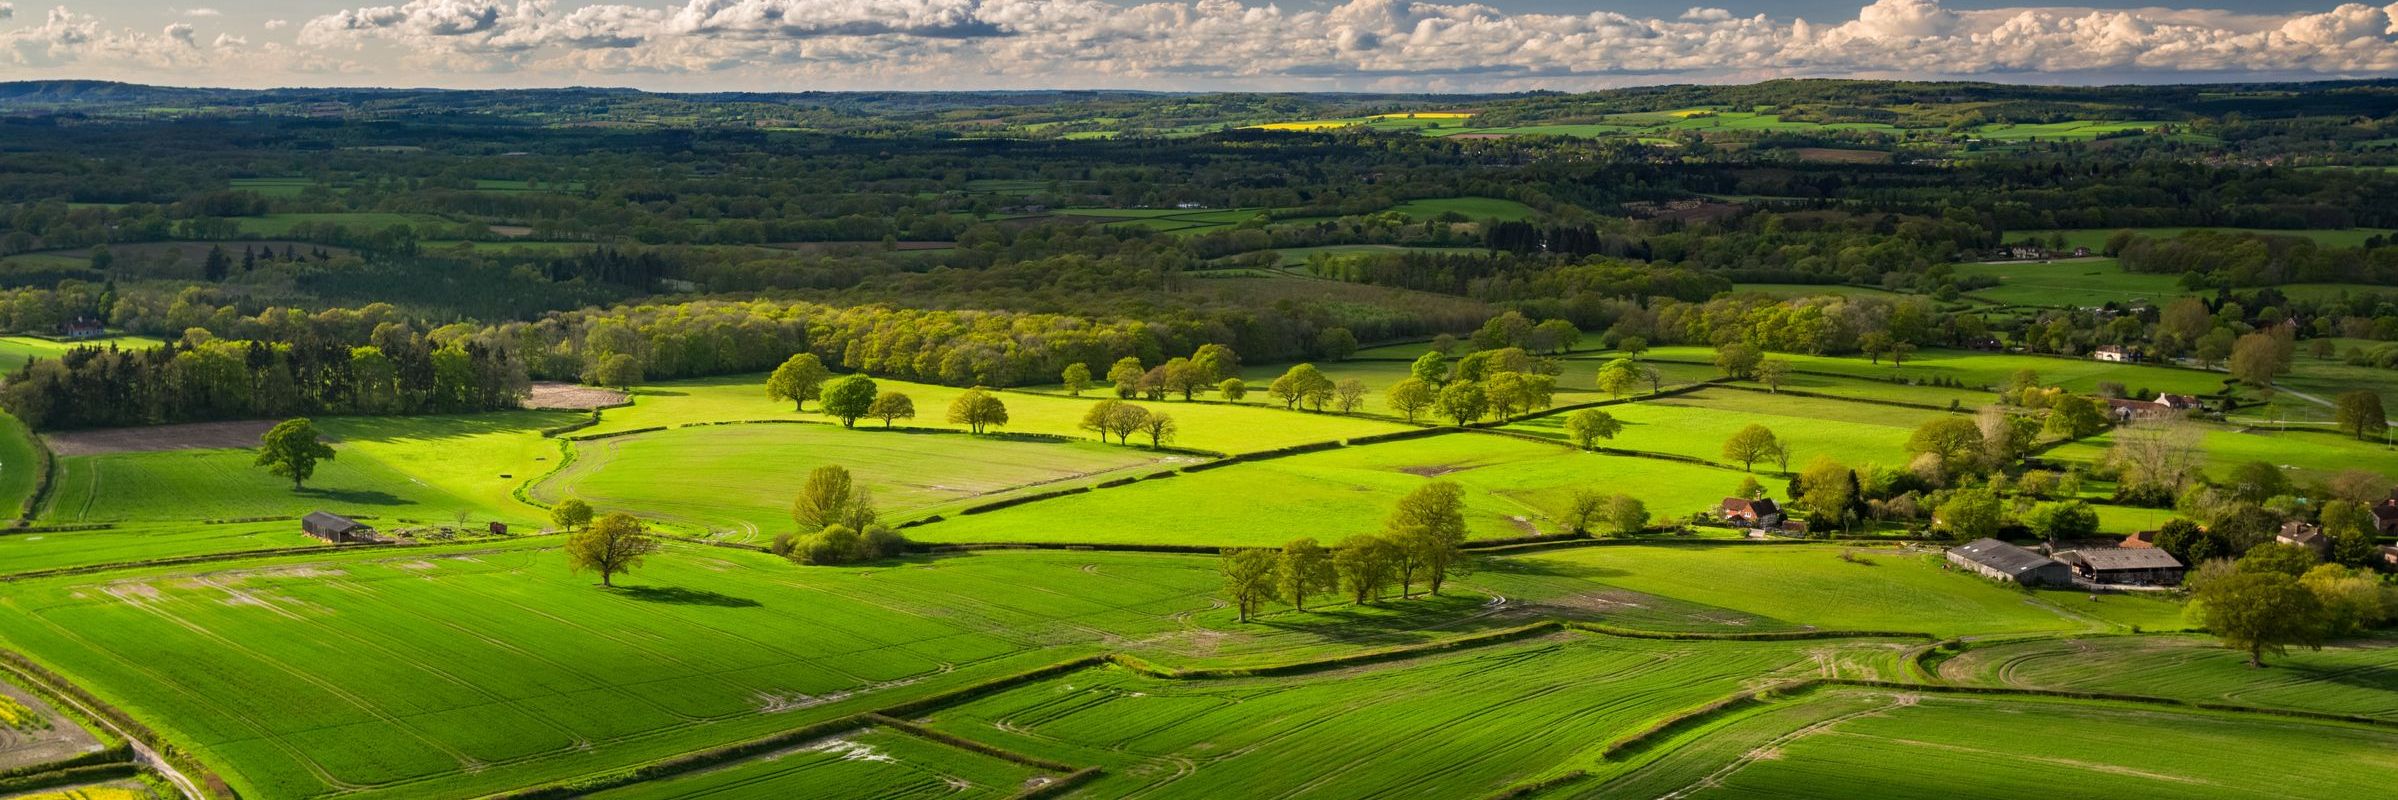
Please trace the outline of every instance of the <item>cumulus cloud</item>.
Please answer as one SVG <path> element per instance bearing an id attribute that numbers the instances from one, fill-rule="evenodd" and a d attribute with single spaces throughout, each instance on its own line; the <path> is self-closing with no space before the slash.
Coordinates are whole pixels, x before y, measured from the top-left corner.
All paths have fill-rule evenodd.
<path id="1" fill-rule="evenodd" d="M 184 16 L 197 18 L 216 17 L 221 16 L 221 12 L 218 9 L 203 7 L 182 10 L 180 13 Z"/>
<path id="2" fill-rule="evenodd" d="M 264 29 L 271 31 L 284 29 L 290 25 L 289 20 L 279 19 L 268 19 L 263 24 Z"/>
<path id="3" fill-rule="evenodd" d="M 1162 88 L 1344 88 L 1474 90 L 1565 88 L 1680 80 L 1740 81 L 1789 76 L 2047 76 L 2056 80 L 2168 80 L 2194 73 L 2287 77 L 2398 75 L 2398 5 L 2341 4 L 2328 10 L 2270 14 L 2163 8 L 2111 10 L 2070 7 L 1955 9 L 1937 0 L 1872 0 L 1849 19 L 1824 21 L 1748 16 L 1701 4 L 1668 19 L 1602 11 L 1571 13 L 1514 12 L 1483 3 L 1434 0 L 1351 0 L 1326 8 L 1291 8 L 1261 0 L 598 0 L 412 0 L 342 9 L 297 23 L 292 48 L 261 45 L 289 63 L 385 64 L 395 80 L 502 72 L 578 81 L 606 75 L 642 75 L 742 88 L 992 86 L 1136 86 Z M 15 31 L 0 52 L 23 51 L 28 37 L 53 58 L 77 49 L 56 43 L 70 27 L 87 37 L 147 36 L 193 50 L 186 35 L 109 33 L 88 18 L 69 14 L 73 22 Z"/>

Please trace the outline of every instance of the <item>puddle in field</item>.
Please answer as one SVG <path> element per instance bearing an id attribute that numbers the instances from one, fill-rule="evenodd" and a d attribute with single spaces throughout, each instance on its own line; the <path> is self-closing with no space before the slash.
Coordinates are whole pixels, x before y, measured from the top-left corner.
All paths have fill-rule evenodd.
<path id="1" fill-rule="evenodd" d="M 867 744 L 856 742 L 846 739 L 835 738 L 822 741 L 804 748 L 808 751 L 834 754 L 845 760 L 853 761 L 860 760 L 890 763 L 896 760 Z"/>

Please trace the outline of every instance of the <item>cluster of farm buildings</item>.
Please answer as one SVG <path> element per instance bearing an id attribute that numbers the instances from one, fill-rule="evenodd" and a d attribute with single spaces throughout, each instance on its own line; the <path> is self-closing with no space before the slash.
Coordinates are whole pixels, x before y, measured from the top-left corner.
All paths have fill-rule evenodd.
<path id="1" fill-rule="evenodd" d="M 1987 537 L 1948 550 L 1947 559 L 1950 564 L 1998 580 L 2030 586 L 2133 587 L 2162 587 L 2178 585 L 2190 566 L 2155 545 L 2156 530 L 2127 535 L 2118 545 L 2044 551 L 2024 547 Z M 2320 559 L 2328 559 L 2333 541 L 2315 525 L 2295 521 L 2286 523 L 2274 539 L 2279 543 L 2307 548 Z M 2398 497 L 2372 507 L 2375 524 L 2382 534 L 2398 532 Z M 2376 559 L 2383 568 L 2398 568 L 2398 546 L 2380 546 Z"/>

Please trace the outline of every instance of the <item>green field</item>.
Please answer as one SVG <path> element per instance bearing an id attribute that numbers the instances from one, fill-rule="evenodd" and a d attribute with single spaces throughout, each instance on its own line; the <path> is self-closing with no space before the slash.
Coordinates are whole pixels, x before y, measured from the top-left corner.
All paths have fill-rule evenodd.
<path id="1" fill-rule="evenodd" d="M 10 415 L 0 411 L 0 514 L 14 515 L 23 508 L 35 490 L 39 479 L 41 456 L 33 434 L 21 421 Z"/>
<path id="2" fill-rule="evenodd" d="M 378 212 L 328 212 L 324 213 L 276 213 L 263 216 L 236 218 L 242 235 L 266 238 L 286 237 L 298 224 L 339 225 L 357 232 L 378 231 L 396 226 L 449 225 L 451 221 L 434 215 Z"/>
<path id="3" fill-rule="evenodd" d="M 1480 248 L 1454 247 L 1405 247 L 1393 245 L 1329 245 L 1315 247 L 1285 248 L 1273 251 L 1279 258 L 1279 264 L 1285 267 L 1304 266 L 1315 255 L 1338 256 L 1361 254 L 1431 254 L 1454 255 L 1480 254 L 1488 252 Z"/>
<path id="4" fill-rule="evenodd" d="M 97 530 L 25 532 L 0 535 L 0 576 L 45 570 L 277 549 L 319 546 L 324 543 L 303 533 L 296 521 L 287 519 L 267 522 L 212 524 L 197 522 L 133 523 Z"/>
<path id="5" fill-rule="evenodd" d="M 665 800 L 700 797 L 723 800 L 805 797 L 829 800 L 911 800 L 937 798 L 1010 798 L 1032 781 L 1044 777 L 1039 770 L 886 728 L 872 728 L 843 734 L 732 766 L 588 795 L 595 800 Z"/>
<path id="6" fill-rule="evenodd" d="M 2017 370 L 2030 369 L 2039 375 L 2045 385 L 2059 385 L 2076 392 L 2095 393 L 2100 382 L 2115 381 L 2134 391 L 2144 387 L 2153 391 L 2205 395 L 2220 394 L 2225 380 L 2221 374 L 2153 365 L 2114 363 L 2064 357 L 1926 349 L 1910 355 L 1903 365 L 1894 366 L 1886 356 L 1878 365 L 1863 357 L 1773 353 L 1767 356 L 1789 361 L 1797 371 L 1887 381 L 1893 378 L 1920 381 L 1936 378 L 1951 379 L 1993 391 L 2006 384 Z M 1714 351 L 1710 348 L 1683 346 L 1654 347 L 1645 357 L 1653 359 L 1713 364 Z"/>
<path id="7" fill-rule="evenodd" d="M 738 540 L 759 540 L 792 529 L 790 503 L 811 470 L 836 464 L 851 471 L 860 486 L 869 487 L 886 518 L 896 522 L 1030 490 L 1078 486 L 1138 472 L 1165 459 L 1150 451 L 1079 441 L 1065 443 L 1027 442 L 962 434 L 847 429 L 821 424 L 771 425 L 759 424 L 686 428 L 576 443 L 573 464 L 530 487 L 529 494 L 545 503 L 576 496 L 604 509 L 637 509 L 651 518 L 727 534 Z M 1173 456 L 1172 461 L 1194 464 L 1198 459 Z"/>
<path id="8" fill-rule="evenodd" d="M 1383 420 L 1328 414 L 1295 415 L 1263 404 L 1262 390 L 1243 405 L 1143 401 L 1144 407 L 1174 415 L 1182 431 L 1176 445 L 1235 453 L 1404 430 L 1405 426 Z M 789 402 L 766 398 L 762 374 L 664 383 L 636 389 L 634 406 L 605 411 L 602 424 L 581 433 L 588 434 L 700 422 L 727 422 L 785 419 L 824 420 L 813 404 L 805 412 L 794 412 Z M 1027 392 L 1006 392 L 1001 395 L 1011 417 L 1003 432 L 1049 434 L 1077 438 L 1093 436 L 1079 426 L 1090 405 L 1113 393 L 1093 390 L 1078 398 Z M 947 407 L 963 389 L 878 379 L 877 386 L 911 395 L 919 414 L 916 426 L 962 430 L 944 421 Z"/>
<path id="9" fill-rule="evenodd" d="M 160 346 L 164 341 L 151 337 L 124 335 L 117 335 L 85 340 L 64 340 L 20 335 L 0 337 L 0 370 L 12 371 L 30 361 L 56 357 L 77 347 L 89 346 L 104 348 L 113 347 L 121 349 L 145 349 Z"/>
<path id="10" fill-rule="evenodd" d="M 2378 441 L 2360 441 L 2334 433 L 2245 429 L 2202 423 L 2202 445 L 2207 473 L 2222 478 L 2244 463 L 2261 462 L 2283 468 L 2296 481 L 2321 481 L 2347 469 L 2363 469 L 2388 474 L 2398 474 L 2398 452 Z M 2108 433 L 2056 447 L 2047 457 L 2068 462 L 2095 463 L 2103 458 L 2114 441 Z"/>
<path id="11" fill-rule="evenodd" d="M 2042 797 L 2067 786 L 2075 796 L 2211 798 L 2371 796 L 2382 790 L 2379 779 L 2398 736 L 2388 731 L 2250 716 L 2236 717 L 2168 712 L 2136 707 L 2097 707 L 2030 701 L 1934 696 L 1907 700 L 1785 737 L 1766 755 L 1755 755 L 1693 787 L 1693 798 L 1843 798 L 1856 796 L 1858 775 L 1871 774 L 1876 798 L 1958 797 L 1960 776 L 1969 776 L 1971 797 Z"/>
<path id="12" fill-rule="evenodd" d="M 1613 448 L 1667 453 L 1723 462 L 1722 443 L 1747 425 L 1760 424 L 1774 431 L 1791 452 L 1792 469 L 1802 468 L 1815 457 L 1826 456 L 1845 464 L 1901 466 L 1912 456 L 1903 449 L 1914 428 L 1943 414 L 1939 412 L 1724 389 L 1709 389 L 1698 393 L 1637 402 L 1605 409 L 1625 425 L 1621 434 L 1598 444 Z M 1513 424 L 1507 428 L 1571 442 L 1563 424 L 1567 415 L 1559 414 Z"/>
<path id="13" fill-rule="evenodd" d="M 1628 492 L 1647 503 L 1652 513 L 1683 515 L 1712 505 L 1739 484 L 1739 471 L 1661 460 L 1574 452 L 1567 447 L 1475 433 L 1456 433 L 1434 437 L 1335 449 L 1093 491 L 945 521 L 910 530 L 911 537 L 940 542 L 1079 542 L 1200 545 L 1277 545 L 1304 534 L 1331 544 L 1354 534 L 1377 532 L 1397 497 L 1436 478 L 1466 486 L 1468 525 L 1475 538 L 1505 538 L 1560 532 L 1556 520 L 1577 487 Z M 1096 519 L 1110 520 L 1100 527 L 1077 523 Z"/>
<path id="14" fill-rule="evenodd" d="M 2127 273 L 2114 258 L 2094 258 L 2036 262 L 1970 263 L 1953 265 L 1959 277 L 1990 277 L 2001 281 L 1998 286 L 1975 289 L 1968 294 L 2002 304 L 2043 306 L 2094 307 L 2109 302 L 2145 301 L 2160 305 L 2170 299 L 2192 294 L 2179 286 L 2179 275 Z"/>
<path id="15" fill-rule="evenodd" d="M 2300 237 L 2310 239 L 2321 245 L 2348 248 L 2360 247 L 2367 239 L 2375 236 L 2390 237 L 2394 232 L 2389 229 L 2355 228 L 2349 229 L 2278 229 L 2160 227 L 2129 229 L 2152 238 L 2172 238 L 2193 230 L 2209 230 L 2230 233 L 2250 233 L 2258 235 Z M 2033 230 L 2010 232 L 2007 239 L 2011 242 L 2028 240 L 2045 241 L 2052 235 L 2063 234 L 2068 248 L 2087 247 L 2095 251 L 2103 247 L 2109 238 L 2122 229 L 2068 229 L 2064 230 Z"/>
<path id="16" fill-rule="evenodd" d="M 557 461 L 557 446 L 534 433 L 574 418 L 564 412 L 506 412 L 478 415 L 402 418 L 333 418 L 319 421 L 319 428 L 335 443 L 336 459 L 319 464 L 317 473 L 301 490 L 253 465 L 254 453 L 247 449 L 191 449 L 58 457 L 53 491 L 40 517 L 45 522 L 153 521 L 222 519 L 301 514 L 322 509 L 425 522 L 451 521 L 462 512 L 477 520 L 542 521 L 542 511 L 513 499 L 514 488 Z"/>
<path id="17" fill-rule="evenodd" d="M 2132 131 L 2150 131 L 2167 123 L 2159 121 L 2101 121 L 2077 120 L 2058 123 L 1996 124 L 1983 126 L 1976 131 L 1976 135 L 1988 140 L 2004 142 L 2035 141 L 2089 141 L 2103 135 Z"/>
<path id="18" fill-rule="evenodd" d="M 2206 638 L 2150 636 L 2028 640 L 1973 648 L 1941 664 L 1941 675 L 1950 680 L 1993 685 L 2143 695 L 2201 702 L 2255 705 L 2398 720 L 2398 642 L 2382 639 L 2340 644 L 2317 650 L 2296 649 L 2272 662 L 2272 669 L 2260 670 L 2248 666 L 2244 654 L 2226 650 Z"/>

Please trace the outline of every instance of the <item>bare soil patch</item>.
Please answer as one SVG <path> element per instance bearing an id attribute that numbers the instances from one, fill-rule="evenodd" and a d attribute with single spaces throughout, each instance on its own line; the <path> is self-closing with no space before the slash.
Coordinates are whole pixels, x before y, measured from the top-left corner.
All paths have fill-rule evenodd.
<path id="1" fill-rule="evenodd" d="M 73 456 L 197 449 L 246 448 L 256 446 L 263 434 L 278 422 L 271 420 L 247 420 L 44 433 L 44 439 L 55 455 Z"/>
<path id="2" fill-rule="evenodd" d="M 1826 148 L 1796 148 L 1791 151 L 1802 161 L 1823 163 L 1860 164 L 1871 164 L 1888 163 L 1891 159 L 1891 153 L 1879 151 Z"/>
<path id="3" fill-rule="evenodd" d="M 529 409 L 560 410 L 587 410 L 618 405 L 627 401 L 628 397 L 624 393 L 608 389 L 571 384 L 542 382 L 532 384 L 528 396 L 522 405 Z"/>
<path id="4" fill-rule="evenodd" d="M 512 238 L 522 238 L 534 234 L 534 229 L 528 226 L 492 224 L 487 227 L 490 232 L 496 235 Z"/>
<path id="5" fill-rule="evenodd" d="M 87 731 L 64 717 L 47 703 L 21 688 L 0 681 L 0 719 L 0 755 L 0 769 L 11 769 L 53 762 L 102 749 L 100 742 Z"/>

